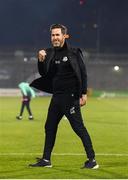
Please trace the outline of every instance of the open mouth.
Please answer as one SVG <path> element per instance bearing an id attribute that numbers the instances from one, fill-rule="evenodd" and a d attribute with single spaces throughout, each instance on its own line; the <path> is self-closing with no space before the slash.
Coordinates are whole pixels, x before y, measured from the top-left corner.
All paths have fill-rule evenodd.
<path id="1" fill-rule="evenodd" d="M 55 43 L 59 43 L 59 41 L 57 39 L 56 41 L 52 41 Z"/>

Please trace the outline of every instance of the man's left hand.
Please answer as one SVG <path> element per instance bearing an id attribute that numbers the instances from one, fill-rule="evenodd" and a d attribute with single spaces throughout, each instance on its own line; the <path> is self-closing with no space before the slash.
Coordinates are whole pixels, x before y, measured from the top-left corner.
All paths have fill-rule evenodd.
<path id="1" fill-rule="evenodd" d="M 80 99 L 80 106 L 82 106 L 86 105 L 87 101 L 87 95 L 85 94 L 84 93 Z"/>

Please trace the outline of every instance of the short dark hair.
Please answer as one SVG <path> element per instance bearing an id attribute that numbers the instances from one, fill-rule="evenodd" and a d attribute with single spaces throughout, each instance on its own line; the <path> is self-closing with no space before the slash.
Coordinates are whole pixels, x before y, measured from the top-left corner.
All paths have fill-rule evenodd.
<path id="1" fill-rule="evenodd" d="M 51 33 L 52 29 L 59 28 L 61 29 L 62 34 L 67 34 L 67 27 L 61 24 L 54 24 L 50 26 L 50 31 Z"/>

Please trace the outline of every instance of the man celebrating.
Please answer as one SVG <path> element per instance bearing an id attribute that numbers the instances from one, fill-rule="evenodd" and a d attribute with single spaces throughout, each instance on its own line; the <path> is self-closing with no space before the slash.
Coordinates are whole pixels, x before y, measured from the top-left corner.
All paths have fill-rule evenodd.
<path id="1" fill-rule="evenodd" d="M 42 158 L 39 158 L 37 163 L 33 164 L 30 164 L 30 166 L 35 167 L 52 167 L 51 160 L 51 155 L 55 142 L 58 125 L 62 117 L 65 115 L 69 121 L 70 124 L 75 133 L 79 136 L 83 144 L 88 160 L 84 164 L 83 168 L 97 169 L 99 166 L 96 162 L 95 158 L 95 154 L 90 137 L 83 123 L 82 114 L 81 116 L 80 106 L 86 105 L 87 97 L 87 77 L 85 64 L 81 50 L 79 48 L 75 48 L 69 47 L 66 41 L 67 35 L 67 28 L 60 24 L 55 24 L 50 27 L 51 36 L 52 48 L 44 49 L 39 51 L 38 60 L 38 68 L 41 78 L 37 79 L 31 83 L 31 87 L 32 86 L 40 90 L 48 92 L 53 94 L 49 107 L 48 112 L 47 118 L 45 126 L 45 134 L 46 132 L 44 149 Z"/>

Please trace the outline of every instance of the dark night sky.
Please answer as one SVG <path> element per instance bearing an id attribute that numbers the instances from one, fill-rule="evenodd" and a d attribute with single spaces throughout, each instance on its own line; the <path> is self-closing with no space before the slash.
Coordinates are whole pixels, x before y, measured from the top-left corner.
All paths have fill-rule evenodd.
<path id="1" fill-rule="evenodd" d="M 72 45 L 77 46 L 93 49 L 99 48 L 101 52 L 102 51 L 125 52 L 126 54 L 128 47 L 128 0 L 48 0 L 0 0 L 0 46 L 5 48 L 8 47 L 30 47 L 37 48 L 42 47 L 49 46 L 49 25 L 56 23 L 61 23 L 65 25 L 69 28 L 70 40 L 69 40 Z"/>

